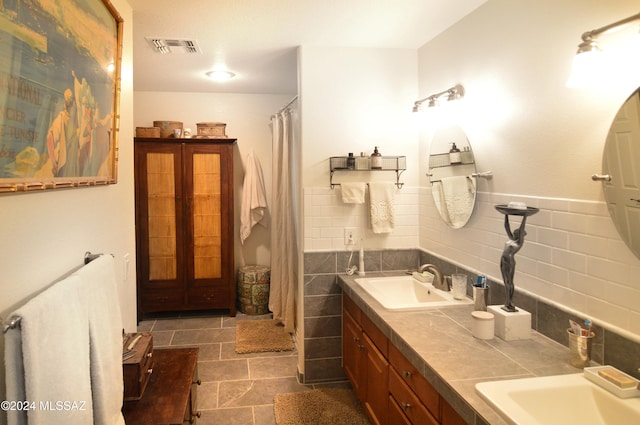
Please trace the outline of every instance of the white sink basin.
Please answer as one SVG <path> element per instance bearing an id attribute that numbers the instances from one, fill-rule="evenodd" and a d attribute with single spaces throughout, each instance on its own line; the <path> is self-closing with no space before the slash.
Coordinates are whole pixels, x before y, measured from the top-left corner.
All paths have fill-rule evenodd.
<path id="1" fill-rule="evenodd" d="M 506 419 L 508 423 L 519 425 L 567 425 L 571 424 L 588 425 L 640 425 L 640 398 L 619 398 L 590 381 L 582 373 L 576 374 L 486 382 L 476 384 L 476 391 Z"/>
<path id="2" fill-rule="evenodd" d="M 386 309 L 396 311 L 420 310 L 431 308 L 437 308 L 449 306 L 470 304 L 474 302 L 466 297 L 462 300 L 455 300 L 450 292 L 435 289 L 430 283 L 423 283 L 408 275 L 407 276 L 385 277 L 359 278 L 355 279 L 356 283 L 360 286 L 370 295 L 374 298 Z"/>

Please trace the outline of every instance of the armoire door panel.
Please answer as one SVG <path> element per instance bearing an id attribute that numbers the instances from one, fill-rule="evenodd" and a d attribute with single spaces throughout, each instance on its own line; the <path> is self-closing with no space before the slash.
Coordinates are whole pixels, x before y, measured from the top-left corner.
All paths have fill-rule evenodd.
<path id="1" fill-rule="evenodd" d="M 182 219 L 182 207 L 179 201 L 182 196 L 182 179 L 178 170 L 182 170 L 181 152 L 178 146 L 156 146 L 144 144 L 136 147 L 135 163 L 136 173 L 136 214 L 138 275 L 142 278 L 143 286 L 149 289 L 163 289 L 180 287 L 183 283 L 183 267 L 181 258 L 184 254 L 182 247 L 183 236 L 179 224 Z"/>

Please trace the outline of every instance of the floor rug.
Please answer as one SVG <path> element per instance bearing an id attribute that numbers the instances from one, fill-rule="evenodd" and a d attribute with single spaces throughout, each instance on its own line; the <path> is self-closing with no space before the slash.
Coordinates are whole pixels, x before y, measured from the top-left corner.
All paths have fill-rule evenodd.
<path id="1" fill-rule="evenodd" d="M 243 320 L 236 323 L 236 353 L 242 354 L 249 353 L 289 351 L 295 350 L 291 335 L 285 331 L 283 326 L 277 320 Z"/>
<path id="2" fill-rule="evenodd" d="M 277 425 L 369 425 L 370 423 L 365 414 L 353 391 L 346 389 L 316 389 L 316 390 L 293 393 L 279 394 L 274 397 L 274 412 Z"/>

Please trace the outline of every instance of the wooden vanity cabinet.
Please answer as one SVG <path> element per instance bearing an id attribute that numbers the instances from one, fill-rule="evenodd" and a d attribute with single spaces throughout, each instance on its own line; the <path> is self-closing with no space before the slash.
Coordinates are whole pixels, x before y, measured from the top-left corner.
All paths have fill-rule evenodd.
<path id="1" fill-rule="evenodd" d="M 409 425 L 465 425 L 464 421 L 425 378 L 387 338 L 347 295 L 343 294 L 343 368 L 358 398 L 362 402 L 369 417 L 374 424 Z"/>
<path id="2" fill-rule="evenodd" d="M 353 386 L 355 393 L 363 404 L 366 412 L 372 422 L 377 425 L 383 425 L 388 423 L 388 404 L 387 399 L 388 393 L 387 389 L 389 366 L 387 359 L 388 342 L 385 336 L 381 333 L 349 298 L 345 296 L 343 300 L 343 367 Z"/>
<path id="3" fill-rule="evenodd" d="M 135 186 L 138 319 L 142 320 L 143 313 L 173 311 L 228 309 L 231 316 L 235 316 L 233 183 L 233 150 L 236 139 L 184 139 L 134 138 Z"/>

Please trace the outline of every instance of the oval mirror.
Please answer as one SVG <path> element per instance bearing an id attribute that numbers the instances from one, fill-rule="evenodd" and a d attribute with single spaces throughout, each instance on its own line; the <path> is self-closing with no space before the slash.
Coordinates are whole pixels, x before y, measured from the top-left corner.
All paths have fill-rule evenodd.
<path id="1" fill-rule="evenodd" d="M 623 104 L 614 118 L 608 133 L 603 154 L 602 173 L 611 176 L 611 180 L 602 184 L 609 213 L 621 237 L 636 256 L 640 259 L 640 89 L 637 89 Z"/>
<path id="2" fill-rule="evenodd" d="M 436 132 L 431 143 L 429 159 L 429 175 L 432 186 L 432 194 L 435 205 L 441 217 L 449 227 L 456 229 L 463 227 L 471 217 L 475 205 L 476 195 L 476 169 L 474 157 L 470 144 L 464 131 L 457 124 L 440 128 Z"/>

